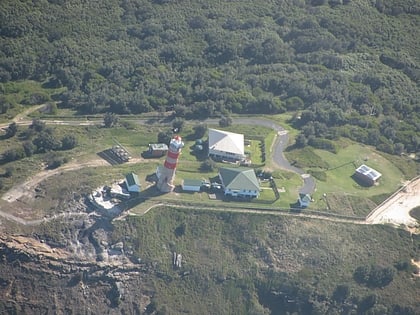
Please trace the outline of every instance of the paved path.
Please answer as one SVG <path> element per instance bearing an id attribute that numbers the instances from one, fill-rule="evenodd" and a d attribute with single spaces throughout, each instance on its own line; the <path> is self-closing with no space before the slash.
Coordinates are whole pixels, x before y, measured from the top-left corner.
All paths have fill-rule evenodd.
<path id="1" fill-rule="evenodd" d="M 302 178 L 304 183 L 300 190 L 300 193 L 308 194 L 312 194 L 315 190 L 315 181 L 313 177 L 308 174 L 306 174 L 303 170 L 291 165 L 289 161 L 285 157 L 283 153 L 289 143 L 289 136 L 287 130 L 271 121 L 263 119 L 243 119 L 241 118 L 232 120 L 241 124 L 253 124 L 267 127 L 273 129 L 277 132 L 277 136 L 273 148 L 273 160 L 279 167 L 293 172 L 299 174 Z"/>

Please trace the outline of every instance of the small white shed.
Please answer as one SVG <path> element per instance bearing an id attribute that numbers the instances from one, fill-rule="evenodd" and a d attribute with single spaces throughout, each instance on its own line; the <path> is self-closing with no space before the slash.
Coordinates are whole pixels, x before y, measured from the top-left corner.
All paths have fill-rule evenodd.
<path id="1" fill-rule="evenodd" d="M 135 173 L 130 173 L 126 175 L 125 180 L 126 185 L 129 192 L 139 193 L 140 192 L 140 188 L 141 186 L 138 177 Z"/>
<path id="2" fill-rule="evenodd" d="M 189 179 L 184 179 L 182 183 L 182 187 L 183 191 L 198 192 L 199 192 L 201 188 L 202 182 L 201 180 Z"/>

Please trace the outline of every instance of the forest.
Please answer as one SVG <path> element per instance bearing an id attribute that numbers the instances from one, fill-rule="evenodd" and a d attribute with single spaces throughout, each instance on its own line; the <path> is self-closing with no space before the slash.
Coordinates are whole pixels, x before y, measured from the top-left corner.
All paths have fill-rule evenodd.
<path id="1" fill-rule="evenodd" d="M 232 114 L 275 114 L 287 112 L 293 114 L 292 123 L 301 130 L 296 142 L 298 148 L 308 145 L 333 150 L 332 140 L 345 137 L 373 146 L 384 152 L 394 154 L 419 152 L 420 146 L 420 115 L 418 35 L 420 4 L 417 0 L 328 0 L 238 1 L 137 0 L 84 1 L 80 0 L 3 0 L 0 5 L 0 112 L 3 117 L 19 103 L 28 105 L 44 103 L 52 99 L 58 102 L 59 108 L 71 108 L 84 115 L 111 112 L 117 114 L 140 114 L 148 112 L 174 111 L 176 116 L 183 119 L 228 116 Z M 42 82 L 45 91 L 37 91 L 21 100 L 16 100 L 14 82 L 27 80 Z M 48 94 L 51 88 L 60 88 L 58 93 Z"/>
<path id="2" fill-rule="evenodd" d="M 40 153 L 47 155 L 46 167 L 55 168 L 66 162 L 65 152 L 78 146 L 77 133 L 67 134 L 42 122 L 43 116 L 73 115 L 103 117 L 105 127 L 112 127 L 120 115 L 132 115 L 172 113 L 173 123 L 180 124 L 189 119 L 219 118 L 228 125 L 232 117 L 241 115 L 266 116 L 284 113 L 298 131 L 293 148 L 310 146 L 335 152 L 341 136 L 371 146 L 389 155 L 420 154 L 420 57 L 419 50 L 420 0 L 68 0 L 0 0 L 0 121 L 9 125 L 0 136 L 0 140 L 16 137 L 22 143 L 21 147 L 1 148 L 1 165 Z M 145 314 L 207 313 L 211 314 L 416 314 L 420 308 L 417 300 L 418 282 L 413 279 L 412 257 L 418 260 L 419 236 L 387 226 L 368 227 L 282 217 L 277 218 L 224 213 L 213 214 L 172 209 L 166 209 L 116 223 L 112 231 L 114 242 L 127 242 L 136 255 L 155 268 L 152 276 L 156 292 Z M 18 132 L 18 124 L 10 121 L 18 113 L 37 104 L 48 104 L 47 111 L 36 117 L 24 132 Z M 167 254 L 173 249 L 182 252 L 187 260 L 182 275 L 168 263 Z M 16 168 L 7 165 L 1 177 L 11 183 L 16 180 L 12 173 Z M 85 128 L 94 143 L 97 128 Z M 159 133 L 160 140 L 168 134 Z"/>

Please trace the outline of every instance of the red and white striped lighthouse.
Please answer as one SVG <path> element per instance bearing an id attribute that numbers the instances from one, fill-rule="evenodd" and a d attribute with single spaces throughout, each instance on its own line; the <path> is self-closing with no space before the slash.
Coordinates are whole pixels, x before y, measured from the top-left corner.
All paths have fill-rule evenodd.
<path id="1" fill-rule="evenodd" d="M 163 167 L 159 167 L 157 171 L 158 182 L 157 183 L 157 188 L 162 192 L 171 192 L 174 188 L 173 181 L 175 177 L 175 173 L 178 160 L 181 150 L 184 145 L 181 137 L 177 135 L 173 137 L 169 145 L 168 151 Z"/>

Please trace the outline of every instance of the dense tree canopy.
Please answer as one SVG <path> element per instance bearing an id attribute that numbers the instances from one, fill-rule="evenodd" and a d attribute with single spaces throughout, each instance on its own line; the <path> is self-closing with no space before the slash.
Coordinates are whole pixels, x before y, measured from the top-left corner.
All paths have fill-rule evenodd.
<path id="1" fill-rule="evenodd" d="M 43 82 L 45 88 L 64 88 L 54 98 L 61 101 L 60 106 L 74 108 L 82 114 L 112 113 L 119 114 L 137 114 L 175 109 L 178 118 L 200 118 L 238 113 L 269 114 L 301 111 L 300 121 L 294 121 L 307 139 L 299 138 L 299 145 L 310 143 L 309 137 L 326 138 L 345 136 L 392 153 L 419 151 L 420 110 L 418 81 L 420 76 L 417 33 L 411 30 L 418 28 L 420 7 L 416 0 L 364 1 L 359 0 L 311 1 L 298 0 L 221 2 L 209 4 L 205 1 L 157 1 L 143 0 L 105 1 L 55 0 L 19 1 L 5 0 L 0 3 L 0 81 L 6 91 L 8 82 L 31 79 Z M 48 94 L 33 93 L 24 100 L 26 104 L 49 102 Z M 3 97 L 0 101 L 0 113 L 6 113 L 14 105 Z M 314 134 L 307 130 L 318 123 Z"/>

